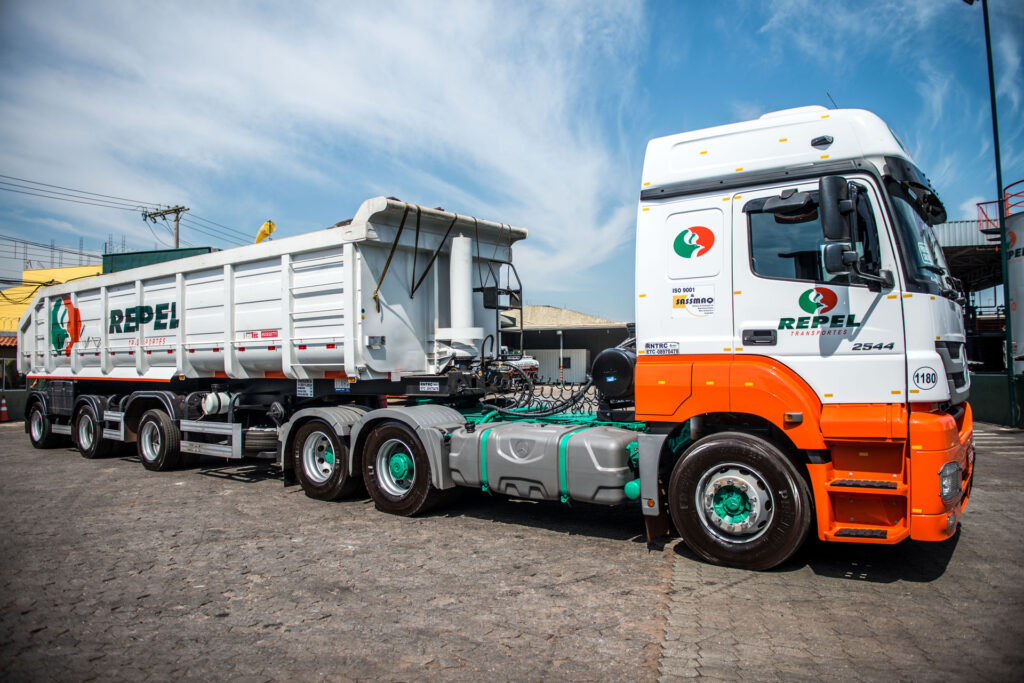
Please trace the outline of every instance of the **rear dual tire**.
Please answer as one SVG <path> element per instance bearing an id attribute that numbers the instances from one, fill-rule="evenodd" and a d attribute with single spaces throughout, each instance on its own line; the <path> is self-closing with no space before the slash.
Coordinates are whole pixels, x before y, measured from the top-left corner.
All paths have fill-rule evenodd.
<path id="1" fill-rule="evenodd" d="M 93 459 L 103 457 L 109 454 L 112 450 L 113 442 L 103 438 L 103 424 L 98 419 L 93 407 L 85 404 L 77 413 L 72 430 L 76 447 L 81 455 L 88 459 Z"/>
<path id="2" fill-rule="evenodd" d="M 385 422 L 374 428 L 364 443 L 362 461 L 363 479 L 369 494 L 379 511 L 401 516 L 412 516 L 426 512 L 446 499 L 451 490 L 439 490 L 431 483 L 431 468 L 426 451 L 416 434 L 405 425 L 397 422 Z"/>
<path id="3" fill-rule="evenodd" d="M 39 449 L 47 449 L 57 447 L 61 442 L 61 436 L 52 432 L 52 424 L 41 403 L 35 402 L 29 409 L 27 418 L 30 441 L 33 447 Z"/>
<path id="4" fill-rule="evenodd" d="M 139 458 L 145 468 L 154 471 L 165 471 L 173 469 L 180 464 L 180 433 L 173 421 L 163 410 L 153 409 L 144 413 L 139 423 L 137 435 L 137 450 Z"/>
<path id="5" fill-rule="evenodd" d="M 299 428 L 292 442 L 292 458 L 296 478 L 307 496 L 316 500 L 333 501 L 354 493 L 358 486 L 358 481 L 348 476 L 348 450 L 330 425 L 321 420 L 311 420 Z"/>

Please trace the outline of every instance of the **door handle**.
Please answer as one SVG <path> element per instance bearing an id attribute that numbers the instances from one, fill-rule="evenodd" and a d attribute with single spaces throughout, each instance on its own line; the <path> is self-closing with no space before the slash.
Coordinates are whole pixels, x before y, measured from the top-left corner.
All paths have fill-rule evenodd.
<path id="1" fill-rule="evenodd" d="M 744 345 L 777 345 L 777 331 L 773 329 L 755 329 L 753 330 L 743 330 L 742 335 L 742 341 Z"/>

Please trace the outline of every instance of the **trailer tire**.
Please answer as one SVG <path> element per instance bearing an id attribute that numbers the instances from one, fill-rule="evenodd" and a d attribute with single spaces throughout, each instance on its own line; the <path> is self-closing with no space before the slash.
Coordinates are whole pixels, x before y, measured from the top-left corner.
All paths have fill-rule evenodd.
<path id="1" fill-rule="evenodd" d="M 243 450 L 248 451 L 276 451 L 278 442 L 278 435 L 276 430 L 262 429 L 248 429 L 243 432 Z"/>
<path id="2" fill-rule="evenodd" d="M 60 441 L 60 436 L 52 432 L 51 423 L 44 410 L 41 403 L 35 401 L 30 408 L 27 416 L 30 440 L 33 447 L 39 449 L 46 449 L 53 448 L 59 445 Z"/>
<path id="3" fill-rule="evenodd" d="M 139 423 L 137 434 L 137 450 L 139 458 L 145 468 L 154 471 L 165 471 L 173 469 L 179 465 L 180 459 L 180 433 L 177 427 L 168 415 L 163 410 L 153 409 L 144 413 Z"/>
<path id="4" fill-rule="evenodd" d="M 327 501 L 334 501 L 354 492 L 358 483 L 348 475 L 348 450 L 330 425 L 321 420 L 315 419 L 302 425 L 297 431 L 292 443 L 292 453 L 295 475 L 305 494 L 310 498 Z"/>
<path id="5" fill-rule="evenodd" d="M 671 516 L 685 543 L 695 553 L 710 563 L 754 570 L 765 570 L 777 566 L 792 556 L 806 539 L 813 514 L 813 503 L 807 483 L 787 457 L 771 443 L 752 435 L 740 433 L 719 433 L 700 439 L 685 452 L 673 468 L 668 491 Z"/>
<path id="6" fill-rule="evenodd" d="M 405 425 L 397 422 L 386 422 L 374 427 L 364 443 L 362 460 L 363 478 L 367 490 L 379 511 L 402 516 L 412 516 L 426 512 L 449 497 L 448 492 L 434 487 L 431 481 L 431 471 L 428 457 L 422 444 L 414 432 Z"/>
<path id="7" fill-rule="evenodd" d="M 106 456 L 111 452 L 113 444 L 110 440 L 103 438 L 103 424 L 98 420 L 92 405 L 86 404 L 79 409 L 74 421 L 73 432 L 75 445 L 82 456 L 88 459 L 93 459 Z"/>

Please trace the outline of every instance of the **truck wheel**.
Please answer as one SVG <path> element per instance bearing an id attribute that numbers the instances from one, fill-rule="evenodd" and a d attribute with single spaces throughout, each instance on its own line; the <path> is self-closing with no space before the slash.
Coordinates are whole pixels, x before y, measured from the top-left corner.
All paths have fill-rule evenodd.
<path id="1" fill-rule="evenodd" d="M 59 443 L 59 435 L 54 434 L 51 429 L 51 423 L 44 410 L 39 402 L 33 404 L 29 411 L 27 419 L 28 420 L 30 440 L 34 448 L 41 449 L 46 449 L 56 447 Z"/>
<path id="2" fill-rule="evenodd" d="M 292 450 L 295 475 L 307 496 L 318 500 L 333 501 L 352 493 L 357 486 L 357 482 L 348 476 L 348 450 L 342 443 L 332 427 L 322 420 L 312 420 L 299 428 L 293 441 Z"/>
<path id="3" fill-rule="evenodd" d="M 363 478 L 367 489 L 377 508 L 383 512 L 403 516 L 411 516 L 428 511 L 442 500 L 445 492 L 434 487 L 431 482 L 430 464 L 425 450 L 417 436 L 405 425 L 395 422 L 387 422 L 375 427 L 365 441 L 362 460 Z"/>
<path id="4" fill-rule="evenodd" d="M 741 433 L 720 433 L 703 438 L 691 446 L 674 466 L 669 486 L 669 504 L 672 517 L 686 544 L 692 551 L 711 563 L 753 570 L 765 570 L 784 562 L 798 549 L 807 536 L 813 511 L 809 487 L 791 462 L 773 444 L 754 436 Z"/>
<path id="5" fill-rule="evenodd" d="M 139 457 L 144 467 L 154 471 L 166 471 L 174 468 L 179 464 L 180 452 L 180 432 L 171 419 L 164 411 L 157 409 L 152 409 L 143 414 L 139 424 L 137 440 L 137 448 Z"/>
<path id="6" fill-rule="evenodd" d="M 111 451 L 112 442 L 102 437 L 103 425 L 98 420 L 92 407 L 86 403 L 79 411 L 75 419 L 73 431 L 77 448 L 83 457 L 91 459 L 105 456 Z"/>

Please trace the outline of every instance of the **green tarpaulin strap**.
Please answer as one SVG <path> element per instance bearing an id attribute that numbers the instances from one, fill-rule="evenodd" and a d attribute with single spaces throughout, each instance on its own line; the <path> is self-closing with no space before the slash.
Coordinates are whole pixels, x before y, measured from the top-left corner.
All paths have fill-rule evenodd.
<path id="1" fill-rule="evenodd" d="M 570 499 L 567 488 L 567 448 L 569 439 L 574 435 L 591 427 L 588 426 L 575 429 L 565 434 L 560 439 L 558 452 L 559 464 L 559 475 L 560 499 L 562 503 L 568 503 Z"/>
<path id="2" fill-rule="evenodd" d="M 491 428 L 484 431 L 481 436 L 480 455 L 481 490 L 487 493 L 490 489 L 488 479 L 486 453 L 487 443 L 489 435 L 493 428 Z"/>

